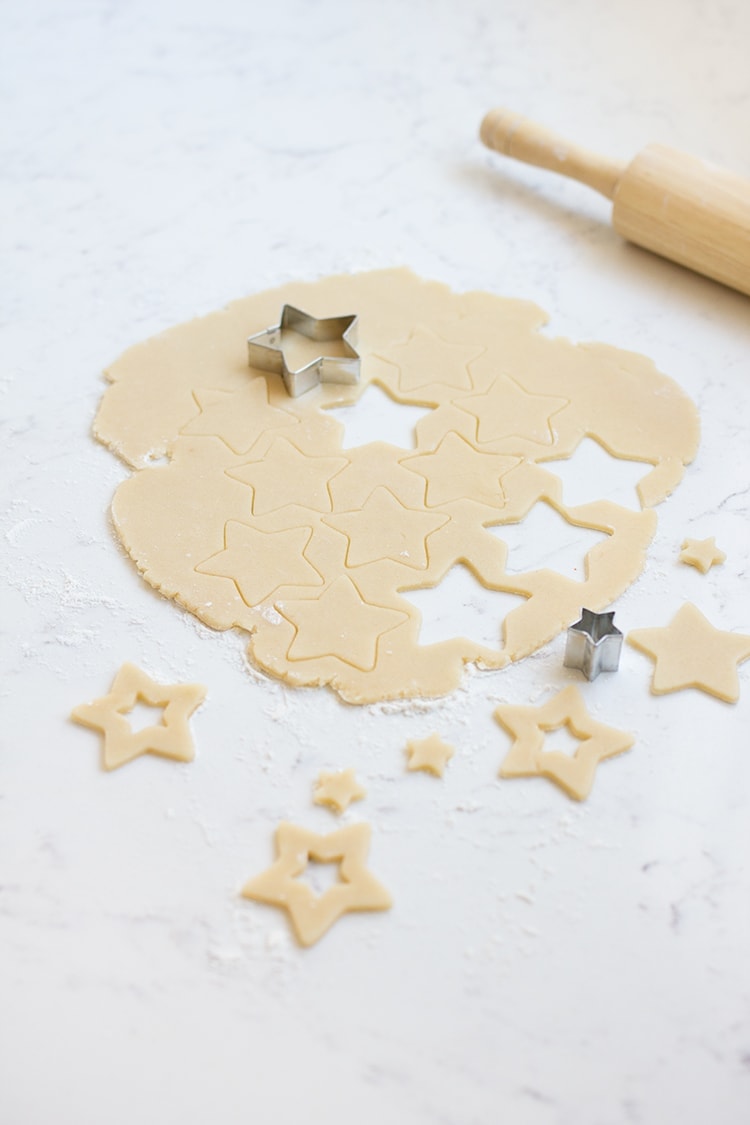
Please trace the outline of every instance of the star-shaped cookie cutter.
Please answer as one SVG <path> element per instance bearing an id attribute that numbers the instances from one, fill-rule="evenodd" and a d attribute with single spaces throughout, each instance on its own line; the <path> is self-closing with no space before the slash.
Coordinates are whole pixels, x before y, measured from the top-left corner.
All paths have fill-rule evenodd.
<path id="1" fill-rule="evenodd" d="M 589 681 L 593 681 L 601 672 L 617 671 L 622 647 L 623 633 L 613 624 L 614 612 L 598 613 L 582 608 L 581 619 L 568 628 L 564 663 L 564 667 L 579 668 Z"/>
<path id="2" fill-rule="evenodd" d="M 361 360 L 354 346 L 358 324 L 357 315 L 316 318 L 292 305 L 283 304 L 280 323 L 250 337 L 247 342 L 249 365 L 281 375 L 290 397 L 298 397 L 320 383 L 357 384 L 360 378 Z M 293 369 L 288 366 L 283 348 L 283 333 L 289 329 L 317 342 L 342 341 L 346 354 L 337 356 L 321 355 L 299 368 Z"/>

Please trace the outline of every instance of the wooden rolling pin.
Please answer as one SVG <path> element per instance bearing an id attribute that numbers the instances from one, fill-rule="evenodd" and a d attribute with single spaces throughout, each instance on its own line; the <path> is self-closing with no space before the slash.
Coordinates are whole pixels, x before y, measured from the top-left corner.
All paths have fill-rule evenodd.
<path id="1" fill-rule="evenodd" d="M 648 145 L 628 164 L 609 160 L 570 143 L 520 115 L 504 109 L 493 109 L 485 116 L 480 129 L 481 141 L 489 148 L 526 163 L 549 169 L 585 183 L 613 201 L 612 225 L 624 238 L 750 296 L 750 181 L 694 157 L 660 145 Z"/>

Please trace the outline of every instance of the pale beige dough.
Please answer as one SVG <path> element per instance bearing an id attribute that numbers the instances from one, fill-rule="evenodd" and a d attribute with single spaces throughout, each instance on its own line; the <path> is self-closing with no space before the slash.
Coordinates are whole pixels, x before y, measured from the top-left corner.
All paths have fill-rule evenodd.
<path id="1" fill-rule="evenodd" d="M 146 753 L 151 753 L 185 762 L 193 761 L 194 748 L 188 720 L 205 699 L 206 690 L 202 685 L 192 684 L 161 685 L 135 665 L 126 662 L 118 671 L 108 694 L 90 703 L 78 705 L 70 714 L 73 721 L 102 732 L 102 760 L 105 769 L 112 770 Z M 138 702 L 163 710 L 160 721 L 136 731 L 132 730 L 128 717 Z"/>
<path id="2" fill-rule="evenodd" d="M 370 825 L 363 823 L 353 824 L 323 836 L 288 822 L 281 822 L 276 831 L 277 859 L 268 869 L 248 881 L 241 890 L 242 897 L 287 909 L 299 942 L 306 946 L 313 944 L 346 912 L 387 910 L 392 904 L 390 894 L 366 867 L 371 835 Z M 324 863 L 338 863 L 340 880 L 319 896 L 302 878 L 310 861 Z"/>
<path id="3" fill-rule="evenodd" d="M 340 814 L 347 810 L 351 802 L 363 799 L 366 795 L 366 789 L 357 781 L 355 771 L 352 767 L 344 770 L 334 771 L 322 771 L 319 776 L 313 792 L 313 799 L 314 803 L 327 806 Z"/>
<path id="4" fill-rule="evenodd" d="M 667 626 L 633 630 L 627 636 L 628 643 L 651 657 L 655 663 L 651 689 L 654 694 L 663 694 L 692 687 L 707 692 L 728 703 L 738 701 L 740 690 L 738 664 L 750 658 L 750 636 L 716 629 L 692 603 L 684 603 Z"/>
<path id="5" fill-rule="evenodd" d="M 569 685 L 540 707 L 508 705 L 499 706 L 494 713 L 495 720 L 513 737 L 513 743 L 501 766 L 500 776 L 504 778 L 543 776 L 553 781 L 574 799 L 585 800 L 591 792 L 598 763 L 630 748 L 635 740 L 631 734 L 597 721 L 588 713 L 578 687 Z M 548 746 L 547 740 L 554 741 L 554 732 L 566 726 L 579 743 L 572 756 Z"/>
<path id="6" fill-rule="evenodd" d="M 422 771 L 427 772 L 438 778 L 442 778 L 447 764 L 454 754 L 454 748 L 442 740 L 436 732 L 421 740 L 410 740 L 406 745 L 407 759 L 407 770 L 412 771 Z"/>
<path id="7" fill-rule="evenodd" d="M 95 434 L 135 470 L 115 493 L 111 514 L 119 537 L 147 581 L 217 629 L 237 627 L 251 633 L 250 654 L 258 666 L 294 685 L 329 685 L 350 703 L 444 694 L 458 685 L 466 662 L 496 669 L 537 649 L 579 616 L 581 606 L 602 610 L 639 575 L 657 522 L 652 508 L 675 487 L 698 445 L 698 413 L 681 389 L 644 357 L 598 344 L 577 345 L 539 333 L 546 316 L 533 305 L 478 292 L 459 294 L 404 270 L 386 270 L 291 284 L 243 300 L 133 347 L 106 372 L 111 382 L 96 417 Z M 323 385 L 295 399 L 287 395 L 280 377 L 247 367 L 246 338 L 276 323 L 285 302 L 318 317 L 358 313 L 362 378 L 359 386 Z M 486 587 L 524 598 L 499 627 L 496 647 L 461 638 L 431 645 L 419 645 L 420 614 L 402 593 L 437 586 L 456 563 L 464 563 Z M 587 553 L 585 581 L 573 581 L 547 569 L 508 574 L 503 539 L 486 529 L 521 521 L 537 503 L 546 503 L 572 524 L 601 531 L 607 537 Z M 570 456 L 585 437 L 593 437 L 614 456 L 644 462 L 639 491 L 644 510 L 634 512 L 605 500 L 566 508 L 560 479 L 544 464 Z M 372 381 L 400 402 L 431 408 L 416 425 L 416 448 L 407 450 L 382 442 L 344 450 L 341 426 L 325 408 L 355 403 Z"/>
<path id="8" fill-rule="evenodd" d="M 714 537 L 701 540 L 686 538 L 682 543 L 679 558 L 681 562 L 697 569 L 703 574 L 708 573 L 712 566 L 721 564 L 726 561 L 726 553 L 717 547 Z"/>

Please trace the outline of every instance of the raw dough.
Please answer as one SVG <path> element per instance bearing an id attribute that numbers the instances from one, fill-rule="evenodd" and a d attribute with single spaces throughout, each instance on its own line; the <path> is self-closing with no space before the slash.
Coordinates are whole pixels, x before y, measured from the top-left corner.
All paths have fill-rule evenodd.
<path id="1" fill-rule="evenodd" d="M 353 801 L 362 800 L 366 795 L 366 790 L 357 782 L 354 769 L 350 768 L 333 772 L 321 771 L 313 795 L 314 803 L 328 806 L 338 813 L 343 813 Z"/>
<path id="2" fill-rule="evenodd" d="M 116 490 L 112 511 L 117 534 L 147 581 L 217 629 L 240 627 L 251 634 L 250 653 L 260 668 L 295 685 L 328 684 L 350 703 L 444 694 L 458 685 L 465 662 L 497 669 L 532 652 L 577 618 L 582 604 L 602 610 L 640 573 L 657 522 L 653 506 L 675 487 L 698 445 L 697 411 L 681 390 L 643 357 L 598 344 L 577 345 L 539 333 L 546 315 L 530 304 L 475 292 L 461 295 L 400 269 L 296 283 L 235 302 L 224 311 L 184 324 L 129 350 L 107 372 L 110 382 L 95 423 L 95 434 L 137 471 Z M 319 317 L 357 312 L 362 374 L 360 386 L 323 385 L 294 400 L 287 395 L 280 377 L 247 367 L 246 337 L 276 323 L 285 301 Z M 438 585 L 456 563 L 465 563 L 484 586 L 525 599 L 506 617 L 494 647 L 460 637 L 433 645 L 419 645 L 420 614 L 401 593 Z M 585 581 L 573 581 L 545 568 L 520 574 L 506 572 L 506 545 L 487 528 L 521 521 L 538 502 L 545 502 L 571 523 L 607 534 L 587 555 Z M 644 463 L 639 493 L 646 510 L 634 512 L 605 500 L 568 508 L 563 503 L 561 480 L 544 464 L 570 456 L 585 437 L 593 437 L 613 455 Z M 416 426 L 416 448 L 408 451 L 383 442 L 342 449 L 342 427 L 325 408 L 354 403 L 372 381 L 400 402 L 432 408 Z"/>
<path id="3" fill-rule="evenodd" d="M 594 720 L 588 713 L 578 687 L 569 685 L 541 707 L 502 705 L 495 710 L 494 716 L 513 738 L 513 743 L 501 767 L 500 776 L 506 778 L 515 777 L 544 776 L 555 782 L 570 796 L 583 801 L 590 793 L 599 762 L 629 749 L 635 740 L 632 735 Z M 558 750 L 544 749 L 548 735 L 565 726 L 580 742 L 573 756 Z"/>
<path id="4" fill-rule="evenodd" d="M 707 573 L 713 565 L 722 564 L 726 559 L 726 553 L 717 547 L 714 537 L 701 540 L 686 538 L 681 545 L 680 561 L 697 569 L 703 574 Z"/>
<path id="5" fill-rule="evenodd" d="M 716 629 L 692 603 L 684 603 L 667 627 L 637 629 L 630 632 L 626 638 L 629 644 L 652 657 L 656 662 L 650 690 L 655 694 L 663 694 L 689 687 L 698 688 L 726 702 L 737 702 L 740 689 L 737 665 L 750 657 L 750 636 Z"/>
<path id="6" fill-rule="evenodd" d="M 350 911 L 388 910 L 392 904 L 389 893 L 366 868 L 370 839 L 370 826 L 364 823 L 353 824 L 326 835 L 319 835 L 294 824 L 283 822 L 278 827 L 276 835 L 278 858 L 267 870 L 249 881 L 242 889 L 242 896 L 256 901 L 285 908 L 290 916 L 299 941 L 304 945 L 310 945 L 317 941 L 343 913 Z M 311 859 L 320 863 L 339 862 L 340 881 L 319 896 L 300 878 Z"/>
<path id="7" fill-rule="evenodd" d="M 103 765 L 108 770 L 116 768 L 147 752 L 187 762 L 194 759 L 194 747 L 187 720 L 206 697 L 206 688 L 196 684 L 160 685 L 135 665 L 126 663 L 118 671 L 109 694 L 90 703 L 77 706 L 70 715 L 73 721 L 100 731 L 103 735 Z M 153 707 L 163 707 L 162 721 L 133 732 L 127 717 L 139 701 Z"/>
<path id="8" fill-rule="evenodd" d="M 406 749 L 408 757 L 407 768 L 410 772 L 419 770 L 431 773 L 434 777 L 443 778 L 445 767 L 454 754 L 454 748 L 443 742 L 437 734 L 433 733 L 425 739 L 408 741 Z"/>

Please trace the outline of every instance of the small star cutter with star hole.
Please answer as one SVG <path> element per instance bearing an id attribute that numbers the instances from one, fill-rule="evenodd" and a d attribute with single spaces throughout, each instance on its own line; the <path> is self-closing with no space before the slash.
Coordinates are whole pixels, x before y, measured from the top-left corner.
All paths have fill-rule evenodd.
<path id="1" fill-rule="evenodd" d="M 279 324 L 252 335 L 247 340 L 249 365 L 281 375 L 290 397 L 298 397 L 321 383 L 354 384 L 359 382 L 362 361 L 354 346 L 358 327 L 357 314 L 324 318 L 317 318 L 290 304 L 283 304 Z M 292 330 L 316 342 L 342 341 L 346 354 L 339 356 L 329 356 L 324 353 L 296 370 L 288 366 L 283 348 L 283 332 Z"/>
<path id="2" fill-rule="evenodd" d="M 622 646 L 623 634 L 614 624 L 614 612 L 598 613 L 582 608 L 580 620 L 568 628 L 564 662 L 564 667 L 579 668 L 589 681 L 593 681 L 603 671 L 610 672 L 618 670 Z"/>

